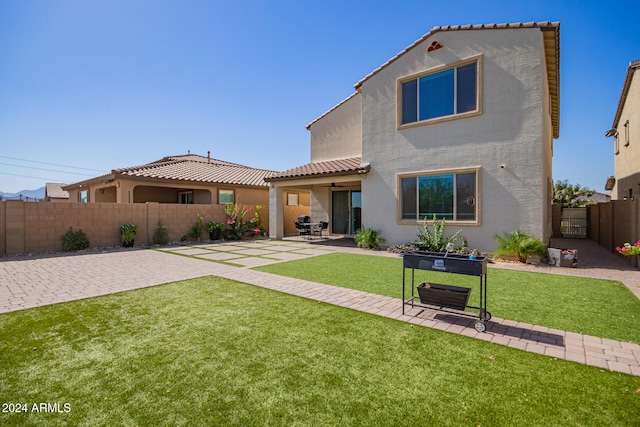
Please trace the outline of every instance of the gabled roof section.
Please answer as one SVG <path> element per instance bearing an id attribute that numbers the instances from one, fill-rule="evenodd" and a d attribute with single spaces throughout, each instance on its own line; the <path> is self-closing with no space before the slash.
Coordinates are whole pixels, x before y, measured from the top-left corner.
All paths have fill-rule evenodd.
<path id="1" fill-rule="evenodd" d="M 364 82 L 390 65 L 419 44 L 435 34 L 444 31 L 492 30 L 496 29 L 501 30 L 510 29 L 533 28 L 539 28 L 543 33 L 543 40 L 545 52 L 545 59 L 551 102 L 551 117 L 553 129 L 553 138 L 559 138 L 559 99 L 560 57 L 559 51 L 560 47 L 560 41 L 559 36 L 560 26 L 559 22 L 542 21 L 540 22 L 489 24 L 466 25 L 444 26 L 445 27 L 437 26 L 433 28 L 426 34 L 373 71 L 355 84 L 356 91 L 359 91 Z"/>
<path id="2" fill-rule="evenodd" d="M 274 181 L 289 180 L 303 178 L 348 175 L 359 173 L 360 174 L 367 173 L 370 169 L 369 165 L 362 165 L 361 157 L 349 158 L 317 162 L 313 162 L 287 170 L 264 179 L 268 182 Z"/>
<path id="3" fill-rule="evenodd" d="M 622 111 L 628 95 L 632 80 L 634 76 L 636 70 L 640 69 L 640 60 L 637 60 L 630 62 L 630 63 L 627 69 L 627 72 L 622 91 L 617 108 L 615 116 L 613 121 L 612 130 L 617 129 Z M 609 136 L 609 133 L 606 134 Z"/>
<path id="4" fill-rule="evenodd" d="M 202 184 L 216 184 L 264 187 L 268 185 L 263 179 L 276 173 L 274 171 L 258 169 L 197 155 L 188 154 L 180 156 L 171 156 L 143 165 L 111 170 L 111 173 L 68 185 L 62 188 L 66 190 L 95 183 L 112 181 L 118 178 L 125 178 L 145 180 L 160 182 L 190 182 Z"/>
<path id="5" fill-rule="evenodd" d="M 358 92 L 355 92 L 349 96 L 339 103 L 315 119 L 306 126 L 306 130 L 310 130 L 311 126 L 321 119 L 326 116 L 351 99 L 358 95 Z"/>

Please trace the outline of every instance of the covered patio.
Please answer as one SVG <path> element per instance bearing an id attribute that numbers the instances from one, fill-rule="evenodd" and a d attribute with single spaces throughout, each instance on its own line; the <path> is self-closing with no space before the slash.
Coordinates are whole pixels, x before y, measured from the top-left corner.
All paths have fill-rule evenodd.
<path id="1" fill-rule="evenodd" d="M 312 223 L 328 222 L 327 235 L 332 236 L 336 235 L 345 236 L 353 235 L 357 229 L 361 227 L 361 209 L 362 205 L 361 188 L 361 182 L 369 172 L 369 165 L 362 165 L 360 157 L 309 163 L 269 177 L 264 180 L 269 183 L 270 205 L 270 221 L 269 226 L 271 238 L 278 239 L 285 237 L 285 222 L 295 222 L 297 218 L 290 218 L 285 215 L 285 206 L 287 202 L 284 195 L 298 191 L 304 191 L 310 193 L 310 209 L 309 216 Z"/>

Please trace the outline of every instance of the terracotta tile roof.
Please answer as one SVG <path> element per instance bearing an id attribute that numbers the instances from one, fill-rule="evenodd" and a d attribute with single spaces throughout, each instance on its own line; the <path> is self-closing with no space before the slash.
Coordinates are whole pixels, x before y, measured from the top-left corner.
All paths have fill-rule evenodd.
<path id="1" fill-rule="evenodd" d="M 269 170 L 258 169 L 197 155 L 171 156 L 143 165 L 112 170 L 110 173 L 62 187 L 67 190 L 79 186 L 116 179 L 120 177 L 124 177 L 145 180 L 183 182 L 236 185 L 260 187 L 269 186 L 263 179 L 277 173 Z"/>
<path id="2" fill-rule="evenodd" d="M 269 182 L 273 181 L 288 180 L 302 178 L 325 176 L 334 176 L 361 173 L 365 173 L 369 171 L 369 165 L 362 165 L 361 157 L 354 157 L 342 159 L 316 162 L 312 162 L 304 165 L 293 168 L 283 172 L 277 173 L 264 180 Z"/>
<path id="3" fill-rule="evenodd" d="M 543 21 L 539 22 L 488 24 L 443 26 L 437 26 L 433 28 L 426 34 L 373 71 L 354 85 L 358 92 L 364 82 L 385 68 L 413 48 L 435 34 L 442 31 L 453 31 L 507 29 L 534 28 L 539 28 L 543 33 L 543 37 L 545 52 L 545 60 L 547 68 L 547 78 L 549 86 L 551 101 L 551 110 L 554 138 L 559 138 L 559 76 L 560 58 L 559 54 L 560 44 L 559 36 L 560 22 Z"/>

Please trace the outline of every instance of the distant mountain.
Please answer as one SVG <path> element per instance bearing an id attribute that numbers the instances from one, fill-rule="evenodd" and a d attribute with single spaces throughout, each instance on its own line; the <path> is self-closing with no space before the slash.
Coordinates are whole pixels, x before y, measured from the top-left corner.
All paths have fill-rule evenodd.
<path id="1" fill-rule="evenodd" d="M 46 187 L 44 186 L 40 188 L 35 190 L 23 190 L 17 193 L 7 193 L 0 191 L 0 196 L 2 196 L 2 199 L 7 199 L 12 200 L 17 199 L 19 200 L 22 195 L 22 199 L 44 199 L 46 191 Z"/>

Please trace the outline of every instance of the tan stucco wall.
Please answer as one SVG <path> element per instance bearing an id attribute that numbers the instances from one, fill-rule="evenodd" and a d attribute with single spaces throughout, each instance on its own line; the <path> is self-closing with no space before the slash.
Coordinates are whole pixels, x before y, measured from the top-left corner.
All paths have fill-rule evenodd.
<path id="1" fill-rule="evenodd" d="M 362 156 L 362 119 L 361 115 L 362 107 L 360 94 L 354 94 L 354 96 L 348 99 L 310 126 L 311 136 L 311 161 L 314 162 Z"/>
<path id="2" fill-rule="evenodd" d="M 495 250 L 494 234 L 521 229 L 543 239 L 549 236 L 551 223 L 548 179 L 551 175 L 550 121 L 545 103 L 548 96 L 544 79 L 545 69 L 542 35 L 539 29 L 448 31 L 434 34 L 362 84 L 363 162 L 371 164 L 371 171 L 362 182 L 363 225 L 381 230 L 387 244 L 407 242 L 416 239 L 416 224 L 398 223 L 396 211 L 399 196 L 397 192 L 398 173 L 425 172 L 446 169 L 479 167 L 479 225 L 450 224 L 447 229 L 452 233 L 461 228 L 473 247 L 483 250 Z M 481 54 L 480 114 L 472 117 L 397 130 L 397 88 L 399 79 L 458 62 Z M 428 53 L 426 48 L 436 39 L 444 48 Z"/>
<path id="3" fill-rule="evenodd" d="M 629 91 L 617 125 L 619 150 L 618 154 L 614 154 L 614 173 L 616 178 L 616 182 L 612 192 L 612 198 L 619 200 L 623 199 L 629 195 L 631 189 L 633 197 L 640 197 L 640 72 L 636 70 L 630 85 Z M 629 120 L 629 144 L 626 146 L 625 133 L 625 123 Z"/>

